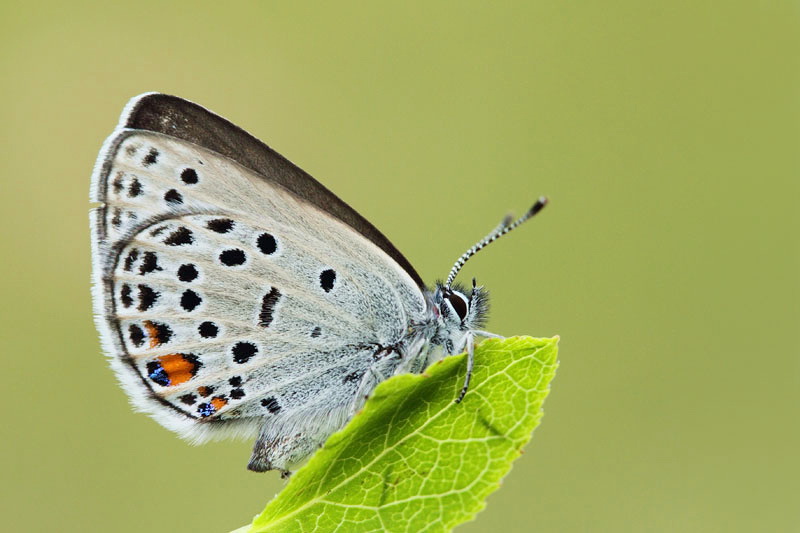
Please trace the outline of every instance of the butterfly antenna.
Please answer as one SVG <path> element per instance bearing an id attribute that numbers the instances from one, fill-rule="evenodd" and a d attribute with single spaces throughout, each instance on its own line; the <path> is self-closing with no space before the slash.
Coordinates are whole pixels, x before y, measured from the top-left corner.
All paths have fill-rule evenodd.
<path id="1" fill-rule="evenodd" d="M 466 262 L 479 251 L 491 243 L 514 229 L 538 213 L 548 202 L 547 197 L 540 197 L 532 207 L 521 217 L 515 221 L 511 222 L 512 217 L 508 216 L 491 232 L 485 237 L 461 255 L 454 265 L 449 274 L 445 286 L 449 288 L 459 272 Z"/>

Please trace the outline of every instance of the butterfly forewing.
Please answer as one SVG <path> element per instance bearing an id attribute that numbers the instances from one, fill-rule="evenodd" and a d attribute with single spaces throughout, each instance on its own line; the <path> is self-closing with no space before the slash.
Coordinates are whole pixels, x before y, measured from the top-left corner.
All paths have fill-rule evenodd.
<path id="1" fill-rule="evenodd" d="M 334 217 L 260 175 L 212 151 L 167 135 L 144 131 L 120 130 L 108 140 L 94 179 L 94 199 L 104 203 L 93 213 L 97 310 L 106 345 L 122 381 L 135 403 L 172 429 L 196 439 L 208 438 L 231 422 L 268 417 L 294 417 L 325 401 L 332 407 L 344 404 L 354 395 L 365 372 L 375 361 L 376 348 L 397 342 L 410 320 L 423 316 L 425 304 L 417 283 L 380 248 Z M 237 431 L 256 432 L 239 424 Z"/>

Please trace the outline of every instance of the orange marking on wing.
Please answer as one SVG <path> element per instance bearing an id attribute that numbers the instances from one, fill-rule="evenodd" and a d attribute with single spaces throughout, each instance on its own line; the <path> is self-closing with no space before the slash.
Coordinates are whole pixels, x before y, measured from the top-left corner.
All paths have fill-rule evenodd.
<path id="1" fill-rule="evenodd" d="M 217 412 L 228 403 L 227 399 L 223 398 L 225 397 L 215 396 L 217 397 L 212 398 L 210 402 L 213 406 L 215 408 L 215 412 Z"/>
<path id="2" fill-rule="evenodd" d="M 150 339 L 149 348 L 154 348 L 161 344 L 160 343 L 158 337 L 158 331 L 155 325 L 149 320 L 145 320 L 143 323 L 147 331 L 148 337 Z"/>
<path id="3" fill-rule="evenodd" d="M 206 396 L 210 395 L 213 390 L 209 387 L 205 386 L 200 386 L 197 390 L 199 394 L 203 397 L 208 397 Z"/>
<path id="4" fill-rule="evenodd" d="M 164 371 L 167 375 L 170 381 L 170 387 L 184 383 L 192 378 L 196 369 L 196 364 L 186 359 L 184 354 L 178 353 L 164 355 L 158 358 Z"/>

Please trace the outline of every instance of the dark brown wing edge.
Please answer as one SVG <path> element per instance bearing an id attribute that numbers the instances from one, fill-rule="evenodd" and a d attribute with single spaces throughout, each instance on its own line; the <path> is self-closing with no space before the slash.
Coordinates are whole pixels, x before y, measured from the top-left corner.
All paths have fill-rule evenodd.
<path id="1" fill-rule="evenodd" d="M 178 97 L 164 94 L 153 93 L 142 96 L 129 110 L 126 120 L 121 126 L 161 133 L 188 141 L 216 152 L 255 172 L 265 179 L 279 184 L 301 198 L 337 218 L 371 241 L 385 252 L 404 269 L 420 288 L 425 287 L 421 278 L 409 262 L 381 232 L 346 203 L 304 171 L 239 127 L 225 119 L 194 103 Z"/>

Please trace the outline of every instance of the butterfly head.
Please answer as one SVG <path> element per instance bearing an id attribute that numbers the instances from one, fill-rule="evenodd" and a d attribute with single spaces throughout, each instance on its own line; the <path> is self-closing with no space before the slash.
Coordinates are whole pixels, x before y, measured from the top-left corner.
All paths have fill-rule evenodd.
<path id="1" fill-rule="evenodd" d="M 438 315 L 440 322 L 446 329 L 454 331 L 469 331 L 477 329 L 483 326 L 486 320 L 488 309 L 488 292 L 482 287 L 477 285 L 473 278 L 473 286 L 471 292 L 467 291 L 463 285 L 457 284 L 450 286 L 438 283 L 433 295 L 434 313 Z"/>
<path id="2" fill-rule="evenodd" d="M 484 334 L 480 330 L 486 321 L 488 309 L 488 293 L 473 280 L 472 289 L 468 296 L 465 287 L 454 282 L 457 275 L 466 262 L 479 251 L 536 215 L 547 203 L 547 198 L 541 196 L 523 216 L 515 220 L 509 216 L 504 218 L 496 228 L 458 258 L 444 283 L 438 283 L 432 297 L 430 308 L 437 323 L 439 340 L 450 353 L 458 353 L 466 344 L 472 333 Z"/>

